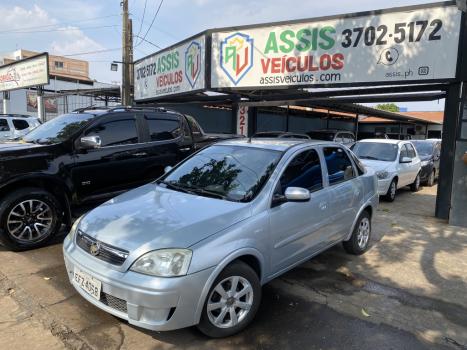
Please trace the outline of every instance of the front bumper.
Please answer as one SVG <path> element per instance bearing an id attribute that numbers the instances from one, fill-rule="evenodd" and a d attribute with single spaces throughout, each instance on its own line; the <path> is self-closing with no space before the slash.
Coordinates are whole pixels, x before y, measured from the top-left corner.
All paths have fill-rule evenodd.
<path id="1" fill-rule="evenodd" d="M 385 179 L 378 179 L 378 188 L 377 190 L 379 195 L 386 195 L 389 189 L 392 179 L 391 178 L 387 178 Z"/>
<path id="2" fill-rule="evenodd" d="M 126 320 L 133 325 L 154 331 L 167 331 L 191 326 L 196 324 L 200 321 L 196 317 L 198 305 L 203 305 L 200 301 L 200 297 L 215 267 L 185 276 L 172 278 L 163 278 L 144 275 L 130 271 L 122 272 L 116 271 L 94 261 L 92 257 L 73 244 L 67 239 L 69 244 L 64 244 L 64 257 L 66 268 L 70 282 L 81 296 L 97 307 L 113 315 Z M 75 284 L 73 277 L 75 266 L 102 282 L 101 295 L 100 300 L 96 300 Z"/>

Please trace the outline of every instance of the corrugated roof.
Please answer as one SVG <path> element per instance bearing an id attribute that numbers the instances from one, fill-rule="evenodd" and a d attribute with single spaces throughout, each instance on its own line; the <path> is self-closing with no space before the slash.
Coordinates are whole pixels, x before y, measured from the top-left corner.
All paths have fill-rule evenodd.
<path id="1" fill-rule="evenodd" d="M 444 116 L 444 111 L 414 111 L 412 112 L 398 112 L 400 114 L 415 118 L 420 121 L 424 121 L 429 123 L 438 124 L 443 124 Z M 361 121 L 363 123 L 393 123 L 396 122 L 386 119 L 375 117 L 368 117 Z"/>

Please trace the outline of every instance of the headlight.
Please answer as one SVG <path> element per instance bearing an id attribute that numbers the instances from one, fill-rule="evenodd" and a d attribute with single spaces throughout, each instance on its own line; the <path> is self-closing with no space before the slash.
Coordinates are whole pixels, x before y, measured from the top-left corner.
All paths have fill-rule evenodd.
<path id="1" fill-rule="evenodd" d="M 68 239 L 73 240 L 76 233 L 78 229 L 79 225 L 81 221 L 84 216 L 83 214 L 82 216 L 77 219 L 73 224 L 69 233 L 67 237 Z"/>
<path id="2" fill-rule="evenodd" d="M 187 249 L 162 249 L 146 253 L 146 254 L 137 259 L 130 269 L 130 270 L 144 274 L 161 277 L 173 277 L 186 275 L 191 261 L 192 251 Z"/>
<path id="3" fill-rule="evenodd" d="M 429 165 L 431 161 L 429 160 L 424 160 L 426 161 L 422 161 L 421 164 L 422 167 Z"/>
<path id="4" fill-rule="evenodd" d="M 389 173 L 386 171 L 377 171 L 376 174 L 379 180 L 380 179 L 386 179 L 388 177 Z"/>

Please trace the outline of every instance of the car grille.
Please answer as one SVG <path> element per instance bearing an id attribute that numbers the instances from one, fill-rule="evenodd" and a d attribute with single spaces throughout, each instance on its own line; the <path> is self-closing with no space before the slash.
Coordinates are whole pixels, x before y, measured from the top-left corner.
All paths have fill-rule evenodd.
<path id="1" fill-rule="evenodd" d="M 109 245 L 101 242 L 78 230 L 76 241 L 77 245 L 82 249 L 88 253 L 101 260 L 115 265 L 122 265 L 125 261 L 129 254 L 129 252 Z"/>
<path id="2" fill-rule="evenodd" d="M 127 302 L 124 300 L 103 292 L 101 292 L 101 295 L 100 302 L 107 306 L 108 306 L 116 310 L 126 314 L 127 312 Z"/>

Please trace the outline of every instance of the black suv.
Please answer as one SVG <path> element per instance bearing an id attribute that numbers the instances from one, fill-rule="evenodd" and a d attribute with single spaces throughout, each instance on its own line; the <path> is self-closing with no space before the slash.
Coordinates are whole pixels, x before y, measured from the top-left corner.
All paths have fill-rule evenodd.
<path id="1" fill-rule="evenodd" d="M 17 141 L 0 144 L 0 236 L 5 244 L 15 250 L 29 249 L 42 245 L 56 234 L 62 225 L 71 225 L 73 209 L 89 203 L 98 204 L 124 191 L 151 181 L 162 175 L 166 166 L 174 165 L 195 151 L 222 138 L 229 138 L 233 135 L 213 136 L 205 134 L 194 118 L 174 111 L 158 108 L 115 107 L 106 109 L 89 108 L 62 115 L 42 125 Z"/>

